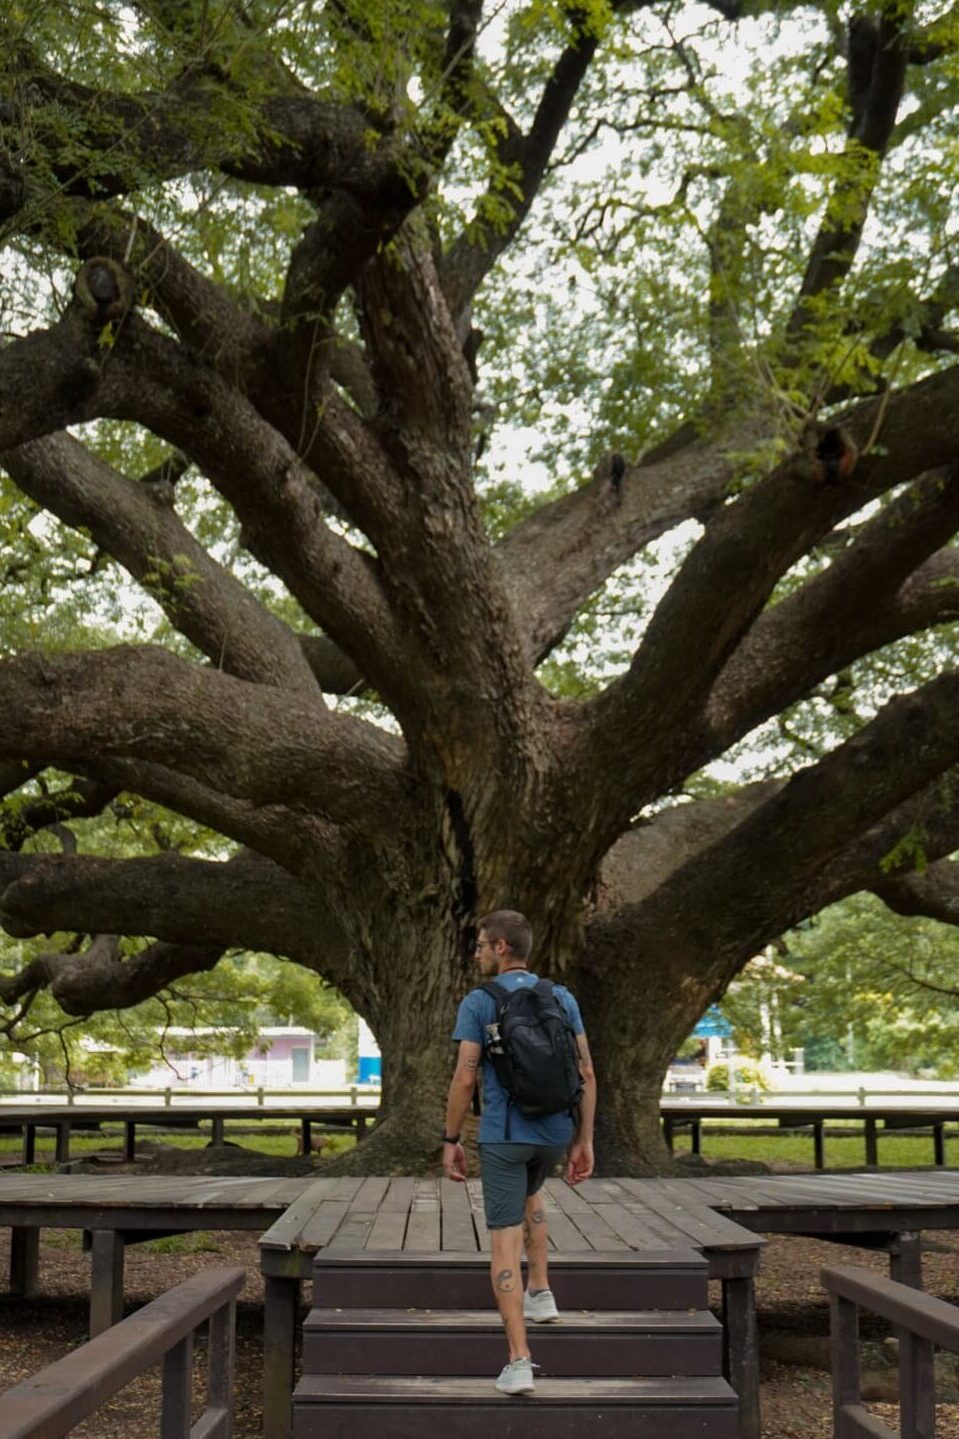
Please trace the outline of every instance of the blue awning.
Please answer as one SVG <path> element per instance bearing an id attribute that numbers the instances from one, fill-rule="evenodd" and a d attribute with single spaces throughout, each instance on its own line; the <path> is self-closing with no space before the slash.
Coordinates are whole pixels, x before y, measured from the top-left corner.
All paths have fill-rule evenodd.
<path id="1" fill-rule="evenodd" d="M 732 1033 L 732 1026 L 716 1005 L 710 1007 L 697 1023 L 692 1032 L 693 1036 L 697 1038 L 715 1037 L 728 1038 Z"/>

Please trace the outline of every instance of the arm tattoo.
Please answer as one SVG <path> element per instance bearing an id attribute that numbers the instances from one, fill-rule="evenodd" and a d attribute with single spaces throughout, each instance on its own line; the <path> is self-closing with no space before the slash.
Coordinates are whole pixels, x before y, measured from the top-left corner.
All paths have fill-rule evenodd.
<path id="1" fill-rule="evenodd" d="M 496 1286 L 499 1291 L 504 1292 L 511 1292 L 514 1286 L 513 1271 L 510 1269 L 505 1269 L 496 1274 Z"/>

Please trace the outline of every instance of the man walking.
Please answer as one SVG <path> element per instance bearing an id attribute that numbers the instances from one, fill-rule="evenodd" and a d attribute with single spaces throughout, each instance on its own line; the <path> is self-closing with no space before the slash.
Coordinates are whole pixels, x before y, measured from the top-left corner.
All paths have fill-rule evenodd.
<path id="1" fill-rule="evenodd" d="M 494 993 L 478 987 L 461 1003 L 453 1036 L 459 1047 L 456 1069 L 449 1089 L 443 1155 L 444 1172 L 451 1181 L 466 1181 L 466 1156 L 458 1138 L 472 1101 L 481 1062 L 483 1077 L 483 1111 L 478 1138 L 486 1220 L 491 1236 L 491 1273 L 494 1295 L 505 1328 L 510 1357 L 495 1386 L 507 1395 L 530 1394 L 535 1389 L 525 1321 L 550 1322 L 560 1318 L 547 1278 L 547 1216 L 540 1191 L 557 1162 L 566 1157 L 566 1180 L 573 1185 L 589 1177 L 593 1169 L 593 1129 L 596 1101 L 596 1085 L 580 1011 L 574 996 L 562 986 L 547 986 L 527 969 L 533 934 L 528 920 L 517 911 L 499 910 L 479 920 L 475 961 L 484 979 L 495 979 Z M 507 1012 L 509 997 L 522 989 L 534 990 L 557 1035 L 556 1018 L 562 1030 L 555 1042 L 558 1053 L 567 1038 L 575 1053 L 570 1062 L 579 1094 L 576 1126 L 569 1109 L 530 1115 L 523 1110 L 544 1108 L 557 1101 L 545 1097 L 543 1105 L 530 1104 L 528 1093 L 520 1099 L 502 1083 L 504 1048 L 509 1048 Z M 528 1262 L 528 1288 L 522 1288 L 521 1256 L 524 1243 Z"/>

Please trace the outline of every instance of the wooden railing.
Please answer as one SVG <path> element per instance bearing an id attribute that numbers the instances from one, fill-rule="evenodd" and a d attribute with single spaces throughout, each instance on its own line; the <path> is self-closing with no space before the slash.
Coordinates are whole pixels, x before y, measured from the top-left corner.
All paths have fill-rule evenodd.
<path id="1" fill-rule="evenodd" d="M 143 1307 L 112 1328 L 0 1395 L 0 1439 L 60 1439 L 158 1360 L 162 1360 L 160 1431 L 161 1439 L 231 1439 L 232 1421 L 236 1298 L 246 1280 L 246 1271 L 238 1267 L 217 1267 L 195 1275 Z M 191 1421 L 194 1333 L 209 1319 L 209 1362 L 206 1410 L 195 1423 Z"/>
<path id="2" fill-rule="evenodd" d="M 933 1439 L 935 1432 L 935 1394 L 934 1351 L 936 1347 L 959 1354 L 959 1308 L 912 1288 L 859 1267 L 824 1267 L 821 1279 L 830 1296 L 834 1427 L 835 1439 Z M 899 1378 L 900 1424 L 899 1435 L 862 1406 L 859 1343 L 859 1312 L 860 1308 L 886 1319 L 896 1328 L 899 1346 Z"/>

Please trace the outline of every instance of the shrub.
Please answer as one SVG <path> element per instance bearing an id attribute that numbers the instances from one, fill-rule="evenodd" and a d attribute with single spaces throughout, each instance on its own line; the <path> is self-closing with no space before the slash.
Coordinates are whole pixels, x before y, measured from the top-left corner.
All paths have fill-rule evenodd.
<path id="1" fill-rule="evenodd" d="M 767 1074 L 757 1062 L 744 1057 L 738 1057 L 736 1062 L 735 1077 L 737 1087 L 752 1088 L 765 1092 L 770 1090 L 771 1086 Z M 723 1092 L 730 1090 L 728 1063 L 721 1062 L 711 1065 L 707 1072 L 706 1081 L 706 1091 Z"/>

